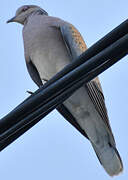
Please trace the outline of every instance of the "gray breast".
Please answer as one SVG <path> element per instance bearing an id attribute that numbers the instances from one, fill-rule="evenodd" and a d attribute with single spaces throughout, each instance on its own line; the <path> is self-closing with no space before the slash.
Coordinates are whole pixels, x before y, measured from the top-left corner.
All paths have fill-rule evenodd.
<path id="1" fill-rule="evenodd" d="M 23 30 L 25 53 L 26 58 L 30 58 L 35 65 L 38 70 L 42 80 L 44 78 L 48 79 L 50 78 L 59 71 L 67 64 L 70 62 L 70 57 L 67 50 L 65 45 L 58 27 L 56 26 L 55 25 L 54 19 L 53 17 L 43 16 L 40 18 L 40 15 L 36 15 L 33 17 L 28 19 L 28 23 L 25 26 Z"/>

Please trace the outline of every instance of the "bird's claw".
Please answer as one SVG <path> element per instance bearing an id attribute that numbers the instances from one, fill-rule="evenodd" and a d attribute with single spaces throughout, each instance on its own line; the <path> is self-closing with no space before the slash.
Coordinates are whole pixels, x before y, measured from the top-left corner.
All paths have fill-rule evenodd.
<path id="1" fill-rule="evenodd" d="M 32 94 L 30 95 L 35 94 L 31 91 L 27 91 L 27 93 Z"/>

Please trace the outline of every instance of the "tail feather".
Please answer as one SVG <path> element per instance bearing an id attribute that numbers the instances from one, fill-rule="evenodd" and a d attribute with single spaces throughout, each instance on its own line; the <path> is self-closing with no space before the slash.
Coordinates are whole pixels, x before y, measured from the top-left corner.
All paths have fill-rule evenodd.
<path id="1" fill-rule="evenodd" d="M 100 162 L 101 164 L 109 175 L 112 176 L 117 175 L 122 172 L 123 168 L 123 166 L 122 161 L 118 152 L 116 148 L 116 147 L 111 146 L 110 144 L 106 144 L 106 146 L 102 148 L 97 147 L 92 141 L 91 143 L 92 145 Z"/>

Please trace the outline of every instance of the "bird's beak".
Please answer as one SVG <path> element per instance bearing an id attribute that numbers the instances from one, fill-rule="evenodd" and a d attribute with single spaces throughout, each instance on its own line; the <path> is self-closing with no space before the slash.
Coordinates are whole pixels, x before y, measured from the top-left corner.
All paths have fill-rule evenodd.
<path id="1" fill-rule="evenodd" d="M 14 18 L 9 19 L 6 23 L 9 23 L 17 21 L 16 20 L 16 16 L 12 17 Z"/>

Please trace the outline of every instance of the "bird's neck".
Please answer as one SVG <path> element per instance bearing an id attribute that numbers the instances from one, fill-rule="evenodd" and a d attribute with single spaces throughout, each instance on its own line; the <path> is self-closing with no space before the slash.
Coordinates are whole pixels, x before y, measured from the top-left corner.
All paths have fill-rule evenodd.
<path id="1" fill-rule="evenodd" d="M 29 19 L 30 18 L 35 15 L 39 15 L 48 16 L 47 12 L 45 13 L 40 9 L 39 9 L 35 11 L 30 14 L 29 15 L 25 20 L 23 25 L 26 25 Z"/>

